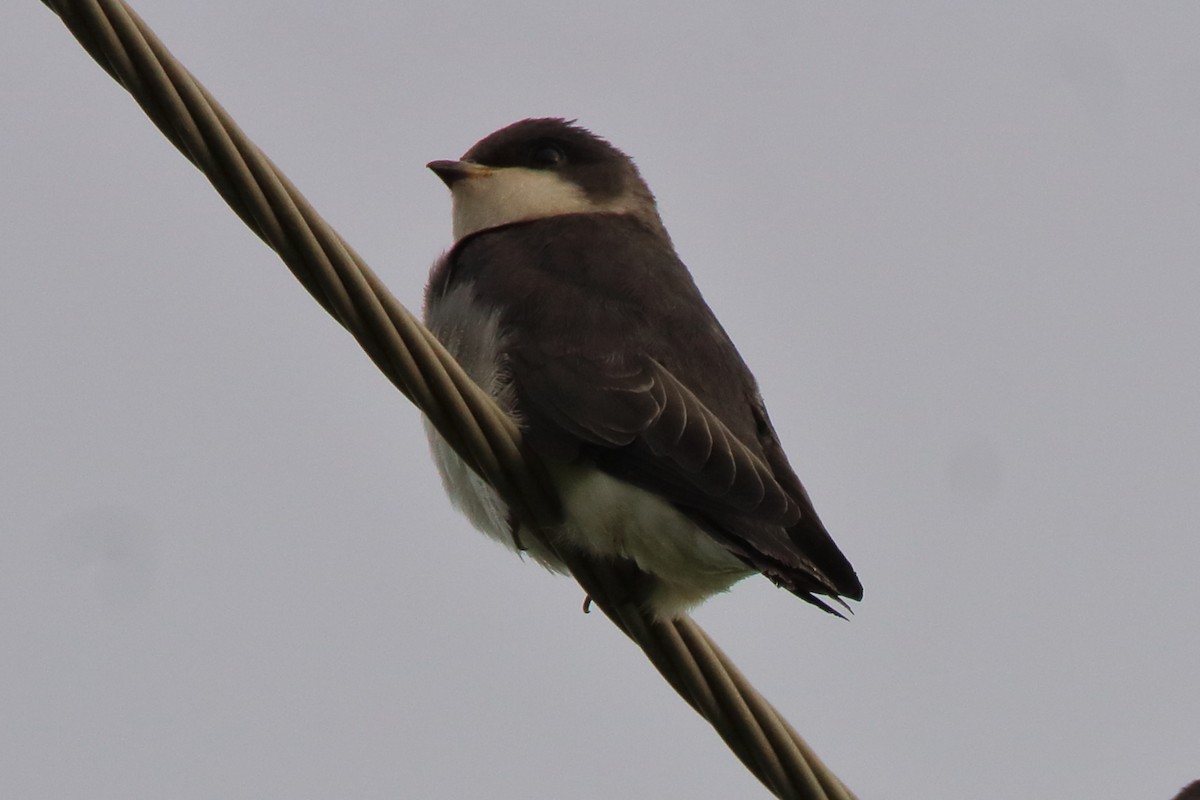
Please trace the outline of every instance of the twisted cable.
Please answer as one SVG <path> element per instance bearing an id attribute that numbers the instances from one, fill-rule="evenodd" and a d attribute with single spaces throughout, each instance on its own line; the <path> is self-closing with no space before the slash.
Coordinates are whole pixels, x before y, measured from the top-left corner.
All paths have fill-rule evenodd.
<path id="1" fill-rule="evenodd" d="M 281 259 L 317 302 L 351 334 L 381 371 L 429 420 L 460 456 L 499 492 L 512 509 L 562 560 L 590 598 L 640 648 L 673 688 L 712 726 L 749 770 L 777 797 L 792 800 L 854 800 L 851 794 L 774 708 L 752 686 L 700 627 L 688 617 L 666 622 L 654 620 L 636 601 L 637 569 L 628 563 L 599 561 L 558 541 L 549 533 L 562 513 L 543 463 L 522 447 L 520 429 L 465 373 L 437 340 L 398 302 L 352 248 L 320 216 L 292 184 L 246 136 L 204 87 L 175 59 L 142 20 L 122 0 L 43 0 L 61 19 L 90 55 L 131 94 L 157 127 L 204 174 L 231 208 Z"/>

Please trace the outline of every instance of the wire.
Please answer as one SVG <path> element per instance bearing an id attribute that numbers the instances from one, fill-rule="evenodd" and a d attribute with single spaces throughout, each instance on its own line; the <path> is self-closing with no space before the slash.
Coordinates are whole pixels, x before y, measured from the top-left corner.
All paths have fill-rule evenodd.
<path id="1" fill-rule="evenodd" d="M 553 548 L 591 599 L 643 651 L 672 687 L 717 730 L 731 750 L 777 797 L 798 800 L 854 800 L 851 794 L 774 708 L 752 686 L 700 627 L 687 617 L 665 622 L 653 619 L 635 599 L 637 582 L 646 578 L 629 563 L 601 561 L 562 545 L 547 533 L 561 517 L 561 509 L 542 462 L 522 447 L 520 430 L 463 371 L 434 337 L 398 302 L 352 248 L 320 216 L 292 184 L 246 136 L 209 92 L 176 60 L 140 18 L 121 0 L 45 0 L 94 59 L 132 95 L 158 128 L 203 173 L 239 217 L 276 253 L 316 301 L 350 333 L 389 380 L 430 419 L 435 428 L 470 466 L 496 488 L 520 519 Z"/>

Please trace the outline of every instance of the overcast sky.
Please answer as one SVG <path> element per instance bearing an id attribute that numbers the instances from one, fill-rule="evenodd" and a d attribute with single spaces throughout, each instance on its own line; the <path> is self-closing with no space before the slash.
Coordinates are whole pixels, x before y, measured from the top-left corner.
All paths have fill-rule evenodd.
<path id="1" fill-rule="evenodd" d="M 141 15 L 410 307 L 418 307 L 429 264 L 450 241 L 448 192 L 423 164 L 457 156 L 489 131 L 529 115 L 575 116 L 637 159 L 683 258 L 759 378 L 778 431 L 828 526 L 861 575 L 867 595 L 849 623 L 823 615 L 758 578 L 701 607 L 696 617 L 861 798 L 1163 798 L 1200 774 L 1200 183 L 1200 4 L 1089 2 L 766 3 L 702 9 L 698 3 L 401 3 L 138 0 Z M 15 798 L 717 798 L 766 796 L 754 779 L 601 614 L 583 615 L 581 590 L 485 540 L 448 506 L 427 453 L 418 415 L 38 1 L 8 2 L 0 32 L 0 399 L 0 796 Z"/>

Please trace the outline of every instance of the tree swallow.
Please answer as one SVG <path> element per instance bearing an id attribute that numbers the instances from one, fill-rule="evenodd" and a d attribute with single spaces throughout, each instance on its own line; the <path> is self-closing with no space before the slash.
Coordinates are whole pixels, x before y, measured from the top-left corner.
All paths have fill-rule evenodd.
<path id="1" fill-rule="evenodd" d="M 454 246 L 433 265 L 423 308 L 426 324 L 469 373 L 519 424 L 527 445 L 546 462 L 563 503 L 564 519 L 551 535 L 598 558 L 626 558 L 648 575 L 640 602 L 659 618 L 671 618 L 756 571 L 830 613 L 838 613 L 818 597 L 861 599 L 863 589 L 852 567 L 829 536 L 783 451 L 751 373 L 678 257 L 657 211 L 653 195 L 628 155 L 571 121 L 546 118 L 519 121 L 480 140 L 459 160 L 435 160 L 427 165 L 452 190 Z M 564 567 L 511 513 L 500 497 L 427 426 L 437 468 L 452 500 L 477 528 L 555 571 Z"/>

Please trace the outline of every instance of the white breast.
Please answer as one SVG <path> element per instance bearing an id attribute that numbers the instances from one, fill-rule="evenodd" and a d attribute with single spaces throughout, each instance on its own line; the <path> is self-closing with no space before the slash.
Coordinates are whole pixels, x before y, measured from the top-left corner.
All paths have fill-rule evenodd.
<path id="1" fill-rule="evenodd" d="M 510 414 L 514 406 L 513 392 L 501 369 L 501 336 L 499 328 L 499 312 L 485 308 L 475 302 L 472 287 L 459 285 L 428 304 L 425 323 L 477 384 L 483 388 Z M 464 513 L 475 527 L 492 537 L 515 548 L 506 505 L 491 486 L 467 466 L 425 418 L 425 427 L 437 469 L 452 503 Z"/>
<path id="2" fill-rule="evenodd" d="M 633 559 L 642 569 L 660 577 L 662 585 L 650 602 L 660 616 L 673 616 L 754 572 L 662 498 L 585 465 L 551 464 L 551 474 L 562 499 L 566 518 L 560 535 L 592 553 Z M 427 306 L 426 324 L 477 383 L 511 414 L 515 409 L 515 394 L 503 368 L 503 339 L 498 312 L 477 301 L 471 284 L 456 286 Z M 554 571 L 564 571 L 561 563 L 538 545 L 538 539 L 527 532 L 511 530 L 507 506 L 490 486 L 473 472 L 426 421 L 426 428 L 437 468 L 449 497 L 478 530 L 515 549 L 522 545 L 531 557 Z"/>

